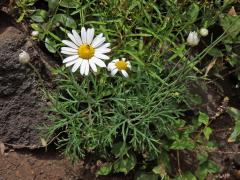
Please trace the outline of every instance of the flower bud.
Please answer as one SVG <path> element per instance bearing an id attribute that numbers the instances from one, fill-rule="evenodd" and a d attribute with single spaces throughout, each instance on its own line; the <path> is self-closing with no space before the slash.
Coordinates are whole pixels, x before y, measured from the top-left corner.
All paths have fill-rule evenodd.
<path id="1" fill-rule="evenodd" d="M 204 28 L 201 28 L 200 31 L 200 35 L 204 37 L 208 35 L 208 29 Z"/>
<path id="2" fill-rule="evenodd" d="M 39 32 L 37 31 L 32 31 L 31 35 L 34 37 L 38 36 L 39 34 Z"/>
<path id="3" fill-rule="evenodd" d="M 22 51 L 19 55 L 19 62 L 22 64 L 26 64 L 30 62 L 30 56 L 26 51 Z"/>
<path id="4" fill-rule="evenodd" d="M 237 16 L 237 14 L 233 5 L 229 11 L 228 10 L 228 15 L 231 16 Z"/>
<path id="5" fill-rule="evenodd" d="M 195 46 L 198 45 L 200 40 L 198 36 L 197 32 L 193 31 L 194 32 L 190 32 L 187 39 L 187 43 L 191 46 Z"/>

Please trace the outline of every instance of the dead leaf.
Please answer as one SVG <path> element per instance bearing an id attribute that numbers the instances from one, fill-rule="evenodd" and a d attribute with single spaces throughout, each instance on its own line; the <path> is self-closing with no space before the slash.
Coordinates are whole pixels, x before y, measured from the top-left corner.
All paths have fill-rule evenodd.
<path id="1" fill-rule="evenodd" d="M 237 14 L 233 5 L 229 11 L 228 10 L 228 15 L 233 16 L 237 16 Z"/>
<path id="2" fill-rule="evenodd" d="M 206 68 L 205 75 L 203 76 L 207 76 L 209 72 L 213 67 L 215 64 L 217 59 L 214 59 L 214 60 L 210 62 Z"/>
<path id="3" fill-rule="evenodd" d="M 44 138 L 40 138 L 41 142 L 44 148 L 45 147 L 47 146 L 47 143 L 45 139 Z"/>

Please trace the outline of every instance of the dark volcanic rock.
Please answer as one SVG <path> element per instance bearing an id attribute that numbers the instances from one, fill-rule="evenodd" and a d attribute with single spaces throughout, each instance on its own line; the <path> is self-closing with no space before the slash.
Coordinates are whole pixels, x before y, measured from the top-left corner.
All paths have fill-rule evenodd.
<path id="1" fill-rule="evenodd" d="M 35 76 L 33 70 L 27 65 L 20 64 L 18 60 L 18 56 L 22 49 L 27 50 L 26 45 L 27 43 L 25 34 L 11 23 L 8 16 L 0 12 L 0 82 L 0 140 L 1 142 L 19 146 L 30 146 L 34 147 L 40 145 L 39 131 L 37 128 L 40 124 L 46 121 L 46 118 L 42 110 L 46 104 L 43 99 L 40 93 L 40 89 L 38 86 L 38 80 Z M 34 60 L 37 61 L 36 57 Z"/>

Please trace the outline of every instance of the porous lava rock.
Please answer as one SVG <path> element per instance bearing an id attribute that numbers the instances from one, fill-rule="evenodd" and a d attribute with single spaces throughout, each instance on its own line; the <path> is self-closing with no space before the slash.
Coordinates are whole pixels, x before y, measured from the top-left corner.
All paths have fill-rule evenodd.
<path id="1" fill-rule="evenodd" d="M 17 147 L 36 147 L 40 146 L 39 127 L 42 123 L 46 122 L 47 118 L 43 111 L 46 104 L 41 92 L 41 87 L 39 87 L 39 81 L 32 68 L 28 65 L 19 64 L 18 56 L 22 49 L 29 52 L 31 57 L 31 61 L 34 60 L 33 64 L 36 64 L 36 68 L 42 67 L 38 65 L 43 63 L 32 53 L 35 52 L 31 48 L 27 39 L 27 36 L 22 29 L 14 25 L 11 18 L 6 14 L 0 11 L 0 141 L 7 144 L 10 144 Z"/>

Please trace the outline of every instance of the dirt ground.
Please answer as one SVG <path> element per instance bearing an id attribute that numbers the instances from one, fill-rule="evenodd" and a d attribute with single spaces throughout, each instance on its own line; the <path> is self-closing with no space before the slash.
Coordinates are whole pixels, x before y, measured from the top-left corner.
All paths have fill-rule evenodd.
<path id="1" fill-rule="evenodd" d="M 7 148 L 3 151 L 1 144 L 0 145 L 0 150 L 2 151 L 0 154 L 0 180 L 129 180 L 134 179 L 130 176 L 126 177 L 122 175 L 109 176 L 105 177 L 96 177 L 95 172 L 98 166 L 91 164 L 81 161 L 77 164 L 73 164 L 53 148 L 47 150 L 46 152 L 44 148 L 33 150 L 26 149 L 16 150 Z"/>
<path id="2" fill-rule="evenodd" d="M 240 142 L 238 138 L 235 142 L 228 142 L 228 139 L 233 131 L 234 124 L 233 120 L 225 111 L 221 116 L 215 119 L 211 125 L 211 128 L 214 130 L 211 139 L 218 143 L 218 149 L 211 153 L 211 159 L 215 161 L 219 165 L 220 169 L 220 173 L 217 174 L 217 179 L 240 179 Z M 224 80 L 220 80 L 216 81 L 222 90 L 222 97 L 228 97 L 229 101 L 226 105 L 230 107 L 234 107 L 239 109 L 240 105 L 240 90 L 238 87 L 238 83 L 237 78 L 230 74 L 229 76 L 226 76 Z M 221 102 L 218 108 L 224 110 L 224 106 Z"/>
<path id="3" fill-rule="evenodd" d="M 67 160 L 60 157 L 56 158 L 55 156 L 52 157 L 50 153 L 45 154 L 43 153 L 37 155 L 37 156 L 32 153 L 9 152 L 2 155 L 0 155 L 0 180 L 13 180 L 17 179 L 28 180 L 44 180 L 42 179 L 51 180 L 58 180 L 81 179 L 86 179 L 84 178 L 80 178 L 80 175 L 74 176 L 78 172 L 74 172 L 71 165 Z M 94 179 L 94 175 L 89 175 L 88 179 Z"/>

